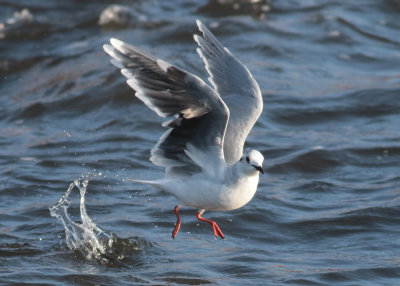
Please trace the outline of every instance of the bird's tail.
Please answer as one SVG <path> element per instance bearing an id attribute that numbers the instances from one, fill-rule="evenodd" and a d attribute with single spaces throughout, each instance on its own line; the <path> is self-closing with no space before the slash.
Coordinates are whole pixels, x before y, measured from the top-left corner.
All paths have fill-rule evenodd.
<path id="1" fill-rule="evenodd" d="M 147 184 L 152 186 L 158 189 L 162 190 L 161 185 L 159 181 L 144 180 L 130 179 L 126 179 L 126 181 L 137 183 L 143 184 Z"/>

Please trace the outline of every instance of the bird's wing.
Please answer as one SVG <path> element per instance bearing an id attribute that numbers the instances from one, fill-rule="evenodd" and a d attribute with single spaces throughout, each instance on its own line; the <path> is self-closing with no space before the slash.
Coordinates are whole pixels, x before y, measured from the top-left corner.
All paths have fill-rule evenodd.
<path id="1" fill-rule="evenodd" d="M 239 160 L 242 155 L 244 143 L 250 131 L 260 115 L 263 108 L 262 96 L 259 87 L 257 83 L 249 71 L 228 49 L 224 47 L 208 29 L 197 19 L 198 27 L 202 35 L 194 35 L 194 38 L 198 45 L 197 51 L 204 62 L 209 75 L 209 80 L 216 92 L 221 96 L 228 107 L 230 112 L 230 117 L 226 132 L 224 143 L 224 148 L 225 160 L 229 165 L 234 163 Z"/>
<path id="2" fill-rule="evenodd" d="M 185 172 L 196 171 L 200 168 L 210 173 L 215 173 L 216 169 L 225 165 L 223 150 L 223 142 L 229 115 L 229 111 L 225 104 L 216 92 L 199 78 L 162 60 L 151 57 L 135 47 L 116 39 L 111 39 L 110 43 L 103 46 L 104 50 L 113 58 L 111 62 L 120 69 L 122 74 L 127 78 L 127 84 L 136 91 L 136 96 L 161 117 L 175 116 L 172 120 L 164 122 L 163 126 L 169 128 L 161 137 L 157 145 L 152 149 L 150 160 L 156 165 L 166 167 L 172 174 L 174 170 L 184 170 Z"/>

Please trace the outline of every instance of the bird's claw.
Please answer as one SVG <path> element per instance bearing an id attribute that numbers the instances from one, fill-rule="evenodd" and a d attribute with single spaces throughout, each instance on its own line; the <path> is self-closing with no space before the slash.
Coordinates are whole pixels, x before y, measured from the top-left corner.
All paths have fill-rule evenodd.
<path id="1" fill-rule="evenodd" d="M 215 222 L 212 225 L 214 234 L 217 239 L 219 235 L 222 239 L 226 239 L 225 238 L 221 230 Z"/>

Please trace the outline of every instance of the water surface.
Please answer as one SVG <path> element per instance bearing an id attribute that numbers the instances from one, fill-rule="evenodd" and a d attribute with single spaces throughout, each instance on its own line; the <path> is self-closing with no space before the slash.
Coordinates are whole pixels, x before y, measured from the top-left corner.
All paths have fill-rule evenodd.
<path id="1" fill-rule="evenodd" d="M 393 285 L 400 283 L 400 115 L 400 4 L 396 1 L 300 1 L 294 0 L 272 1 L 88 1 L 0 0 L 0 168 L 0 284 L 81 285 L 189 284 L 240 285 Z M 148 162 L 150 150 L 162 133 L 161 120 L 136 99 L 117 69 L 111 65 L 101 46 L 113 37 L 132 43 L 154 55 L 204 78 L 207 74 L 197 54 L 192 36 L 197 18 L 203 21 L 230 50 L 247 65 L 260 85 L 264 100 L 264 111 L 248 139 L 246 147 L 259 149 L 266 159 L 258 191 L 253 201 L 241 209 L 229 212 L 206 212 L 206 217 L 217 221 L 227 239 L 215 240 L 208 224 L 199 223 L 195 218 L 195 209 L 182 209 L 183 226 L 176 240 L 170 239 L 175 220 L 173 210 L 175 199 L 151 188 L 130 183 L 127 178 L 147 179 L 162 176 L 163 170 Z M 91 223 L 113 239 L 113 252 L 91 257 L 68 247 L 63 224 L 50 215 L 50 208 L 56 204 L 75 180 L 88 181 L 84 205 Z M 67 214 L 77 231 L 87 217 L 80 215 L 80 189 L 73 185 Z"/>

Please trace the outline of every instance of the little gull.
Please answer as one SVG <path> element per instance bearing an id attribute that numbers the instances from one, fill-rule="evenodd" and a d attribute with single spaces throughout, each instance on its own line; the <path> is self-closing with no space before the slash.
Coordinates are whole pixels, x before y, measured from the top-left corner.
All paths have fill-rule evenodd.
<path id="1" fill-rule="evenodd" d="M 179 204 L 173 209 L 178 220 L 172 233 L 174 239 L 178 233 L 181 225 L 178 209 L 180 205 L 198 208 L 197 218 L 212 225 L 215 237 L 225 238 L 216 222 L 201 217 L 205 210 L 226 211 L 240 208 L 248 203 L 255 194 L 259 180 L 259 173 L 265 174 L 262 168 L 264 158 L 259 151 L 253 150 L 243 153 L 244 142 L 263 109 L 262 96 L 258 85 L 247 68 L 225 47 L 215 37 L 198 19 L 197 25 L 201 35 L 193 35 L 198 45 L 197 52 L 203 60 L 209 76 L 210 86 L 198 77 L 186 71 L 147 54 L 136 47 L 116 39 L 110 39 L 111 45 L 105 44 L 102 48 L 112 57 L 111 61 L 127 79 L 128 85 L 136 91 L 135 95 L 161 117 L 173 117 L 162 125 L 168 128 L 151 151 L 151 161 L 156 165 L 165 167 L 165 178 L 150 181 L 136 180 L 132 181 L 151 185 L 176 197 Z"/>

